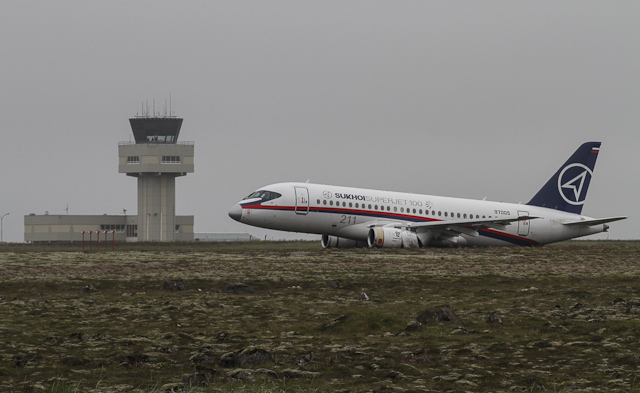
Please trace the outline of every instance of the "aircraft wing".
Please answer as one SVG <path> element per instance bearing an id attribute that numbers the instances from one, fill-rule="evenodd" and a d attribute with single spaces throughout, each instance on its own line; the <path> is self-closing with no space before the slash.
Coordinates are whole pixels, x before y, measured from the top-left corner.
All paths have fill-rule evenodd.
<path id="1" fill-rule="evenodd" d="M 442 231 L 450 234 L 454 233 L 461 234 L 465 234 L 469 236 L 475 237 L 479 236 L 478 230 L 492 228 L 490 229 L 505 230 L 507 225 L 509 225 L 513 222 L 530 220 L 540 218 L 532 216 L 521 216 L 513 218 L 503 219 L 498 218 L 484 219 L 454 220 L 423 222 L 416 223 L 414 222 L 395 222 L 384 225 L 399 228 L 403 228 L 418 232 L 429 230 L 438 231 Z"/>
<path id="2" fill-rule="evenodd" d="M 597 219 L 580 220 L 574 221 L 562 222 L 563 225 L 569 225 L 567 226 L 578 225 L 586 225 L 591 226 L 622 220 L 628 218 L 624 216 L 619 216 L 617 217 L 613 217 Z"/>

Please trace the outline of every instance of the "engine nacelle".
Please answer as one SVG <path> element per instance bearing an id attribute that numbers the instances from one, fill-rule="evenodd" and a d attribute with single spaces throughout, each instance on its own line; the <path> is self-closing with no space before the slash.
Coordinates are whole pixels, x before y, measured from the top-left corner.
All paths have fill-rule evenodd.
<path id="1" fill-rule="evenodd" d="M 322 235 L 321 239 L 321 243 L 323 248 L 358 248 L 367 246 L 366 242 L 343 238 L 327 235 Z"/>
<path id="2" fill-rule="evenodd" d="M 414 232 L 398 229 L 391 227 L 374 227 L 369 230 L 367 240 L 369 247 L 388 248 L 420 248 L 420 243 L 417 234 Z"/>

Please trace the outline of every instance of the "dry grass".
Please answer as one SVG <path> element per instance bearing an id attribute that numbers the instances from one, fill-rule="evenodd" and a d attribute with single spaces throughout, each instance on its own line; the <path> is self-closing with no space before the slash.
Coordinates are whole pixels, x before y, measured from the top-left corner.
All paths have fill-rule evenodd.
<path id="1" fill-rule="evenodd" d="M 317 243 L 282 243 L 149 245 L 115 246 L 122 251 L 85 253 L 77 251 L 82 245 L 0 246 L 0 391 L 102 392 L 173 391 L 319 392 L 324 391 L 570 391 L 591 389 L 628 392 L 637 389 L 640 360 L 640 242 L 591 242 L 577 241 L 539 248 L 436 249 L 432 250 L 322 250 Z M 449 305 L 462 320 L 462 324 L 440 323 L 424 325 L 420 331 L 407 332 L 404 327 L 429 306 Z M 255 363 L 231 364 L 224 360 L 244 349 L 261 350 L 272 357 Z M 181 292 L 162 287 L 167 279 L 185 286 Z M 496 312 L 504 323 L 486 323 L 487 316 Z M 227 291 L 230 283 L 248 285 L 253 291 L 238 289 Z M 192 387 L 205 379 L 205 387 Z"/>

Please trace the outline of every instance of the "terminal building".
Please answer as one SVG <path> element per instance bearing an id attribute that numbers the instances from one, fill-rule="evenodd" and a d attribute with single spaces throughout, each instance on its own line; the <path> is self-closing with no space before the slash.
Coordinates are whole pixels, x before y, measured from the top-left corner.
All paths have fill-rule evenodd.
<path id="1" fill-rule="evenodd" d="M 137 178 L 138 208 L 136 215 L 40 215 L 30 214 L 24 217 L 25 229 L 24 238 L 26 242 L 69 242 L 87 240 L 91 237 L 118 241 L 139 242 L 147 241 L 152 242 L 194 241 L 194 216 L 175 216 L 175 186 L 176 178 L 194 172 L 194 142 L 178 142 L 183 119 L 171 116 L 160 117 L 138 116 L 129 119 L 134 137 L 133 142 L 120 142 L 118 146 L 119 159 L 118 172 Z"/>

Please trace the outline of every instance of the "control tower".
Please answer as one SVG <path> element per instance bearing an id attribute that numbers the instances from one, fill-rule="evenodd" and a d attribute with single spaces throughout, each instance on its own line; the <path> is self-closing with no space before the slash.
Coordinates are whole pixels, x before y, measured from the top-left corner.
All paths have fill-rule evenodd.
<path id="1" fill-rule="evenodd" d="M 138 179 L 138 204 L 136 233 L 129 233 L 128 238 L 137 237 L 137 241 L 172 241 L 179 240 L 180 226 L 175 214 L 175 178 L 194 172 L 194 142 L 177 142 L 183 119 L 171 116 L 160 117 L 138 116 L 129 119 L 135 142 L 120 142 L 118 147 L 119 155 L 119 173 L 125 173 Z"/>

